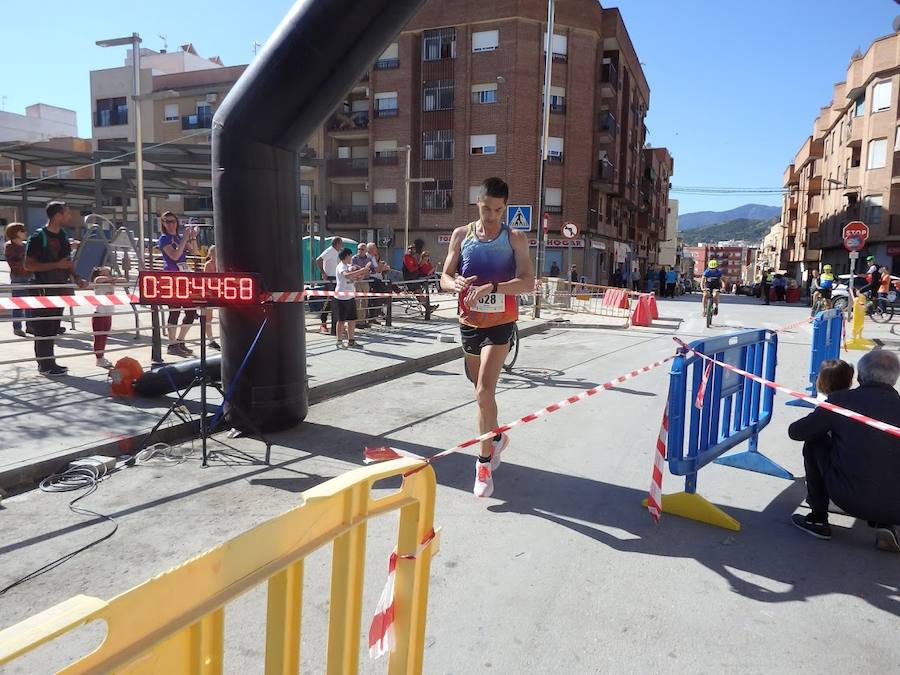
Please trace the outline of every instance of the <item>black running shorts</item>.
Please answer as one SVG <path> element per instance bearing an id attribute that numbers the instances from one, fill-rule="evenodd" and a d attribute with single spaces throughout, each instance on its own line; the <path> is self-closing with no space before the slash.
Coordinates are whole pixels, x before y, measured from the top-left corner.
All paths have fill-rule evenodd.
<path id="1" fill-rule="evenodd" d="M 509 344 L 515 323 L 511 322 L 487 328 L 478 328 L 460 324 L 460 330 L 463 350 L 466 355 L 479 357 L 483 347 L 491 345 L 500 345 Z"/>

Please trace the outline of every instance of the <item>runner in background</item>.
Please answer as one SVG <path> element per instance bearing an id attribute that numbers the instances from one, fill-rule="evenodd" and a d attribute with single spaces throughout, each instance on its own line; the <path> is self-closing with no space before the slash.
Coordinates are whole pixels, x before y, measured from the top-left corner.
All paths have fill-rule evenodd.
<path id="1" fill-rule="evenodd" d="M 496 387 L 518 313 L 518 294 L 531 292 L 535 283 L 526 234 L 509 229 L 502 221 L 509 196 L 509 187 L 501 178 L 487 178 L 482 184 L 476 201 L 480 216 L 477 221 L 455 229 L 451 236 L 448 254 L 441 278 L 441 289 L 458 293 L 458 308 L 466 374 L 475 386 L 479 432 L 483 434 L 497 427 Z M 501 434 L 481 443 L 480 454 L 475 467 L 474 495 L 487 498 L 493 491 L 493 472 L 500 464 L 500 454 L 509 444 L 507 434 Z"/>

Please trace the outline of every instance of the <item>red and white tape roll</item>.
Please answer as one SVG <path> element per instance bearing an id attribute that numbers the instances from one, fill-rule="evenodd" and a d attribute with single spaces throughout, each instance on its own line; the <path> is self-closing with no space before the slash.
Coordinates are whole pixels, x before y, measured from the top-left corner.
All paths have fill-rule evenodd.
<path id="1" fill-rule="evenodd" d="M 765 386 L 795 398 L 801 399 L 817 407 L 821 407 L 871 427 L 900 438 L 900 427 L 878 420 L 869 417 L 862 414 L 836 405 L 788 388 L 727 363 L 719 361 L 691 347 L 675 336 L 674 341 L 683 349 L 690 352 L 707 361 L 748 378 Z"/>

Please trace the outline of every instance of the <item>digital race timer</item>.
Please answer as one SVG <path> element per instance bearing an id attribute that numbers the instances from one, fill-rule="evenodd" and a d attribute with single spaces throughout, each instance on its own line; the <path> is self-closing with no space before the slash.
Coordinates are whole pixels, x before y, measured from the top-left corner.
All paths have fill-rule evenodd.
<path id="1" fill-rule="evenodd" d="M 138 278 L 140 303 L 147 305 L 163 305 L 183 307 L 200 306 L 235 306 L 259 304 L 261 300 L 258 275 L 233 273 L 195 273 L 176 271 L 141 271 Z"/>

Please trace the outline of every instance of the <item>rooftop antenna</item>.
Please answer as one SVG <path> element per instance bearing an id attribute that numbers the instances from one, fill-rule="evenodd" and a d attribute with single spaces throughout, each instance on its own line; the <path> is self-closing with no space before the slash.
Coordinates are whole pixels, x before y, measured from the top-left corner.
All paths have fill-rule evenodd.
<path id="1" fill-rule="evenodd" d="M 0 111 L 5 111 L 6 104 L 8 96 L 4 95 L 0 98 Z"/>
<path id="2" fill-rule="evenodd" d="M 257 41 L 253 41 L 252 44 L 252 51 L 254 58 L 257 54 L 259 49 L 262 45 L 261 43 Z"/>
<path id="3" fill-rule="evenodd" d="M 158 36 L 162 41 L 163 39 L 163 51 L 165 54 L 168 50 L 168 48 L 167 35 L 163 34 L 158 34 Z"/>

